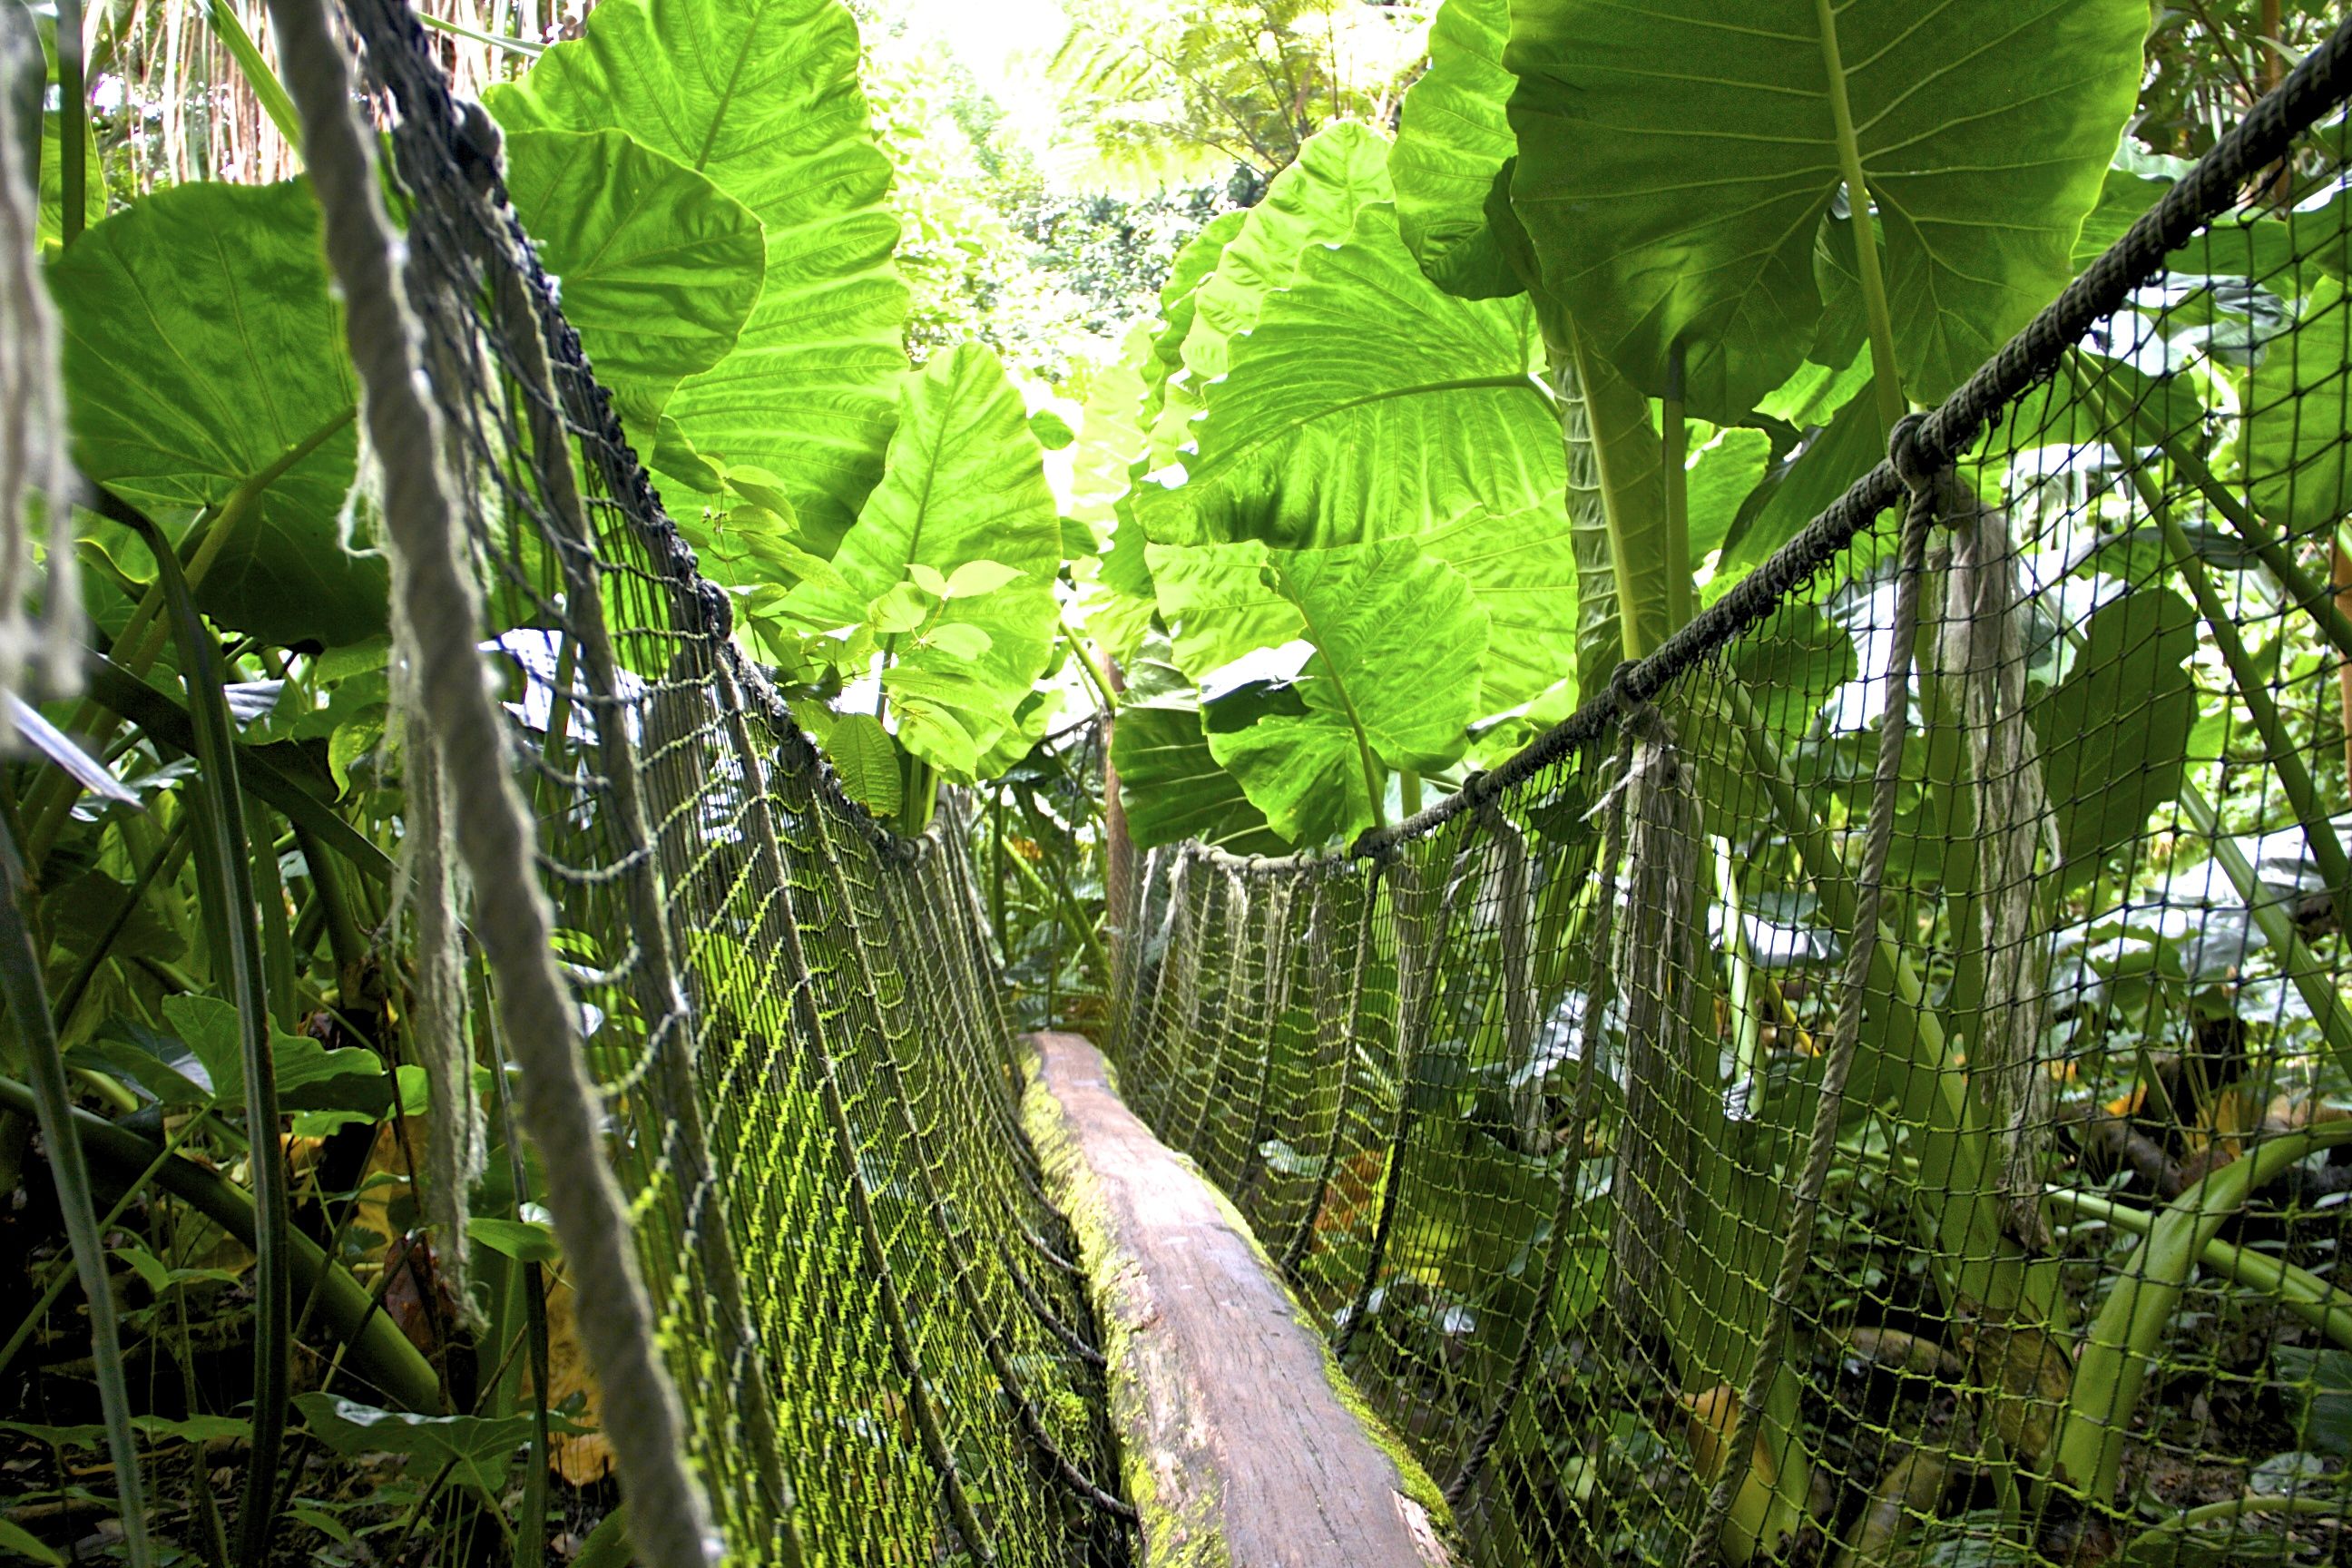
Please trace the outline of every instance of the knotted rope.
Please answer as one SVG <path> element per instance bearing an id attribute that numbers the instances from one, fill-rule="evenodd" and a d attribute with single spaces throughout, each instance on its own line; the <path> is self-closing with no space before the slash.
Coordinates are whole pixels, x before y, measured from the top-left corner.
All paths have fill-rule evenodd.
<path id="1" fill-rule="evenodd" d="M 702 1496 L 685 1462 L 680 1402 L 659 1359 L 655 1319 L 633 1257 L 626 1209 L 605 1153 L 601 1100 L 585 1068 L 576 1007 L 555 964 L 551 910 L 540 884 L 530 816 L 508 766 L 509 741 L 477 647 L 481 626 L 480 590 L 461 555 L 461 531 L 444 479 L 442 426 L 424 374 L 421 338 L 395 268 L 400 247 L 383 205 L 372 140 L 353 111 L 351 65 L 318 0 L 271 0 L 286 83 L 300 114 L 310 174 L 324 215 L 328 261 L 346 300 L 346 337 L 360 377 L 367 434 L 382 462 L 386 544 L 400 563 L 401 605 L 415 637 L 420 707 L 410 715 L 414 740 L 430 734 L 441 764 L 456 841 L 478 889 L 477 931 L 493 974 L 503 1032 L 521 1067 L 520 1116 L 544 1163 L 557 1232 L 575 1280 L 577 1320 L 601 1388 L 603 1419 L 631 1505 L 631 1537 L 641 1560 L 658 1568 L 701 1568 L 721 1551 Z"/>

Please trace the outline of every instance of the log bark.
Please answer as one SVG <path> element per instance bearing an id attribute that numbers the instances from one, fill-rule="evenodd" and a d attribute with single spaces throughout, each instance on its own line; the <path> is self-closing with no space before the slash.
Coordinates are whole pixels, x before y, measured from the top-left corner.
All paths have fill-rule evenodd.
<path id="1" fill-rule="evenodd" d="M 1188 1163 L 1160 1143 L 1113 1093 L 1103 1058 L 1074 1035 L 1031 1036 L 1034 1059 L 1024 1119 L 1042 1157 L 1051 1194 L 1073 1221 L 1106 1345 L 1111 1410 L 1126 1488 L 1141 1510 L 1145 1568 L 1417 1568 L 1451 1563 L 1451 1525 L 1436 1487 L 1360 1402 L 1237 1214 Z"/>

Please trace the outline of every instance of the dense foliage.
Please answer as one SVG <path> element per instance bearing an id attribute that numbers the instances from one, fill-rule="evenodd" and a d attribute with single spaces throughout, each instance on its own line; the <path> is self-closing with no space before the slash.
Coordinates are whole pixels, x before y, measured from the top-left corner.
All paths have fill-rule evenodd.
<path id="1" fill-rule="evenodd" d="M 2125 227 L 2330 18 L 2329 6 L 2044 0 L 1943 8 L 1852 0 L 1827 52 L 1805 0 L 1704 0 L 1672 16 L 1587 0 L 1070 5 L 1053 89 L 1077 158 L 1042 157 L 1010 135 L 969 71 L 887 13 L 858 18 L 840 0 L 604 0 L 581 17 L 468 5 L 450 37 L 502 134 L 508 187 L 636 448 L 759 658 L 858 800 L 902 828 L 928 824 L 943 784 L 982 791 L 1005 955 L 1033 1016 L 1087 1018 L 1102 978 L 1101 711 L 1137 846 L 1198 838 L 1244 851 L 1336 847 L 1507 756 L 1687 622 L 1876 461 L 1899 415 L 1943 397 Z M 476 1207 L 480 1300 L 448 1300 L 415 1201 L 419 1104 L 394 879 L 405 801 L 388 671 L 387 583 L 316 206 L 299 165 L 256 16 L 216 1 L 55 9 L 89 37 L 88 93 L 31 121 L 77 468 L 111 500 L 73 517 L 100 672 L 0 773 L 0 812 L 31 887 L 20 923 L 82 1105 L 208 1161 L 210 1207 L 116 1172 L 106 1223 L 163 1536 L 207 1563 L 230 1561 L 228 1521 L 280 1515 L 276 1549 L 344 1563 L 521 1555 L 604 1516 L 600 1440 L 528 1153 L 501 1129 Z M 2347 810 L 2332 651 L 2303 619 L 2266 617 L 2250 647 L 2200 613 L 2207 591 L 2279 596 L 2244 552 L 2104 575 L 2088 555 L 2050 576 L 2031 695 L 2069 874 L 2042 918 L 2085 968 L 2162 995 L 2168 1023 L 2121 1023 L 2163 1050 L 2243 994 L 2136 892 L 2125 852 L 2163 806 L 2200 821 L 2216 921 L 2260 922 L 2263 888 L 2213 845 Z M 2347 508 L 2342 390 L 2262 347 L 2343 303 L 2340 273 L 2281 266 L 2297 225 L 2342 220 L 2336 170 L 2285 167 L 2235 226 L 2179 265 L 2200 286 L 2141 306 L 2196 364 L 2133 367 L 2204 416 L 2201 448 L 2168 455 L 2187 489 L 2249 492 L 2320 578 Z M 0 1273 L 10 1284 L 0 1553 L 122 1552 L 92 1460 L 100 1416 L 54 1184 L 15 1081 L 44 1035 L 18 1021 L 0 1047 Z M 404 1337 L 303 1317 L 298 1454 L 240 1475 L 256 1330 L 244 1315 L 255 1235 L 221 1226 L 279 1146 L 299 1233 L 379 1295 Z M 1871 715 L 1817 703 L 1783 860 L 1853 814 Z M 1724 689 L 1764 706 L 1852 682 L 1863 659 L 1851 626 L 1825 614 Z M 398 1417 L 327 1391 L 346 1359 L 388 1393 L 439 1386 L 460 1415 Z M 208 750 L 231 744 L 248 776 L 248 843 L 222 847 Z M 1677 716 L 1709 765 L 1728 765 L 1748 719 L 1731 696 Z M 267 1038 L 284 1114 L 262 1126 L 243 1100 L 238 1028 Z M 2059 384 L 2041 416 L 2118 442 L 2115 413 Z M 1898 870 L 1926 924 L 1955 884 L 1927 858 Z M 2140 721 L 2112 746 L 2068 743 L 2124 692 Z M 1926 739 L 1905 763 L 1922 820 L 1947 783 Z M 561 1489 L 515 1454 L 552 1410 Z M 2296 397 L 2309 409 L 2241 441 L 2236 411 Z M 1982 1293 L 2015 1285 L 1929 1215 Z M 2250 708 L 2242 659 L 2310 700 Z M 53 16 L 0 3 L 47 37 L 47 92 L 63 79 Z M 2302 1049 L 2329 1010 L 2307 1005 L 2270 1045 Z M 2236 527 L 2221 506 L 2190 502 L 2198 539 Z M 255 953 L 262 1014 L 231 984 Z M 2274 788 L 2277 757 L 2319 759 Z"/>

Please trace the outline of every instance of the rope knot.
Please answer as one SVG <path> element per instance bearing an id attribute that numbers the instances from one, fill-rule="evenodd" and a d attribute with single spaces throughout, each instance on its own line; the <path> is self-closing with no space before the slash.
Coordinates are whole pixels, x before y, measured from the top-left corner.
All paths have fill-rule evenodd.
<path id="1" fill-rule="evenodd" d="M 1929 452 L 1922 437 L 1928 416 L 1916 412 L 1905 416 L 1894 426 L 1888 439 L 1888 458 L 1899 480 L 1916 496 L 1931 494 L 1938 474 L 1948 463 L 1944 454 Z"/>
<path id="2" fill-rule="evenodd" d="M 1629 717 L 1644 705 L 1643 700 L 1633 689 L 1633 677 L 1641 665 L 1639 660 L 1628 659 L 1620 662 L 1612 672 L 1608 683 L 1608 692 L 1621 719 Z"/>

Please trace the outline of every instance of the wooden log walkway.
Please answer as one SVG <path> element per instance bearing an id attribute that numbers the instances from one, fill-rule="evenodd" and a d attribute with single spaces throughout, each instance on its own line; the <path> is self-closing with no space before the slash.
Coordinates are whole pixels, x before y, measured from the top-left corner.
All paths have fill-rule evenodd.
<path id="1" fill-rule="evenodd" d="M 1145 1568 L 1417 1568 L 1451 1562 L 1444 1507 L 1430 1479 L 1360 1403 L 1239 1215 L 1191 1164 L 1160 1142 L 1113 1092 L 1106 1062 L 1091 1044 L 1073 1035 L 1032 1035 L 1033 1071 L 1023 1116 L 1044 1163 L 1050 1194 L 1075 1223 L 1108 1360 L 1109 1401 L 1126 1489 L 1141 1511 Z"/>

